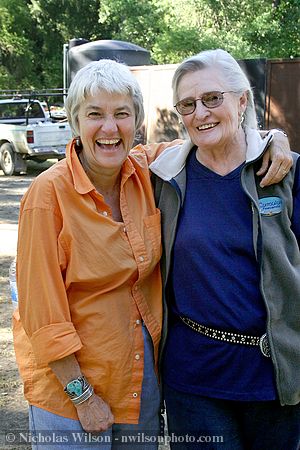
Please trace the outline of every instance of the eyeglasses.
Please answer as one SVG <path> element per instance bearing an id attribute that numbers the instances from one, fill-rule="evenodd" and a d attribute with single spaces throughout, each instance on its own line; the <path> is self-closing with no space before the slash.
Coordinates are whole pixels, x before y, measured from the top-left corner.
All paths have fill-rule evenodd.
<path id="1" fill-rule="evenodd" d="M 222 92 L 218 91 L 208 92 L 203 94 L 200 98 L 195 99 L 191 98 L 186 98 L 177 102 L 174 106 L 180 115 L 187 115 L 191 114 L 195 111 L 196 107 L 196 102 L 201 101 L 204 106 L 210 109 L 215 108 L 219 106 L 223 103 L 224 98 L 223 94 L 233 92 L 233 91 Z"/>

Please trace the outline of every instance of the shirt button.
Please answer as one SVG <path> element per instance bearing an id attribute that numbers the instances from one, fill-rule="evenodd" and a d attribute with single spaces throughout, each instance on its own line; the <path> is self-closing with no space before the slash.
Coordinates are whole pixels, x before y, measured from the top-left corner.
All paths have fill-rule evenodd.
<path id="1" fill-rule="evenodd" d="M 140 355 L 138 354 L 136 354 L 135 357 L 136 360 L 139 360 L 140 359 Z"/>
<path id="2" fill-rule="evenodd" d="M 106 211 L 104 211 L 102 212 L 103 216 L 108 216 L 108 212 Z"/>
<path id="3" fill-rule="evenodd" d="M 131 395 L 135 398 L 139 397 L 138 396 L 138 392 L 137 394 L 136 392 Z"/>
<path id="4" fill-rule="evenodd" d="M 138 319 L 136 321 L 137 326 L 138 325 L 142 322 Z"/>
<path id="5" fill-rule="evenodd" d="M 143 262 L 144 261 L 144 257 L 142 256 L 140 256 L 139 259 L 140 262 Z"/>
<path id="6" fill-rule="evenodd" d="M 125 233 L 127 232 L 126 227 L 123 228 L 123 229 L 124 234 Z"/>

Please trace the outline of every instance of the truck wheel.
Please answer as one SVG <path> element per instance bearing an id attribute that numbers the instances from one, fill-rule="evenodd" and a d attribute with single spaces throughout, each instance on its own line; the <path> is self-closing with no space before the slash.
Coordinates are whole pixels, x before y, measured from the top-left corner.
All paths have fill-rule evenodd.
<path id="1" fill-rule="evenodd" d="M 1 147 L 0 149 L 1 153 L 1 157 L 0 161 L 1 165 L 1 168 L 6 176 L 10 176 L 16 174 L 15 167 L 15 153 L 10 143 L 4 143 Z"/>

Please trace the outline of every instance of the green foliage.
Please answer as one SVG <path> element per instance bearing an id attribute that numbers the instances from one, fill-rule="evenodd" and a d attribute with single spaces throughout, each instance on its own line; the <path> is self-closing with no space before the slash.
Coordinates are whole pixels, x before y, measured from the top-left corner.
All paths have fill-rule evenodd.
<path id="1" fill-rule="evenodd" d="M 5 89 L 14 88 L 27 87 L 31 85 L 35 78 L 33 68 L 31 64 L 35 54 L 31 51 L 32 43 L 25 37 L 25 33 L 30 23 L 30 17 L 27 13 L 25 1 L 15 0 L 6 1 L 2 0 L 0 4 L 0 61 L 1 65 L 0 74 L 0 86 Z"/>
<path id="2" fill-rule="evenodd" d="M 113 0 L 102 0 L 100 9 L 99 22 L 107 38 L 131 42 L 135 44 L 151 50 L 156 41 L 157 36 L 161 33 L 161 30 L 164 25 L 164 17 L 167 11 L 163 1 L 147 0 Z"/>
<path id="3" fill-rule="evenodd" d="M 78 37 L 83 37 L 89 40 L 99 39 L 103 38 L 99 31 L 101 30 L 98 21 L 99 8 L 100 0 L 66 0 L 32 0 L 28 2 L 28 7 L 37 29 L 39 42 L 40 53 L 44 56 L 37 61 L 37 67 L 41 81 L 44 87 L 61 87 L 63 78 L 62 69 L 63 45 L 73 38 Z"/>
<path id="4" fill-rule="evenodd" d="M 205 49 L 222 47 L 238 58 L 253 58 L 258 57 L 279 58 L 300 57 L 300 0 L 262 0 L 113 0 L 4 0 L 0 0 L 0 88 L 53 88 L 62 86 L 62 63 L 63 45 L 73 38 L 81 37 L 88 40 L 115 39 L 131 42 L 150 50 L 153 64 L 176 63 L 193 54 Z"/>
<path id="5" fill-rule="evenodd" d="M 268 0 L 186 0 L 182 9 L 182 2 L 178 0 L 166 0 L 170 7 L 167 26 L 157 38 L 153 51 L 153 57 L 158 63 L 178 62 L 191 54 L 207 49 L 220 47 L 225 49 L 238 58 L 253 58 L 257 57 L 280 58 L 286 58 L 300 56 L 300 0 L 279 0 L 272 2 Z"/>

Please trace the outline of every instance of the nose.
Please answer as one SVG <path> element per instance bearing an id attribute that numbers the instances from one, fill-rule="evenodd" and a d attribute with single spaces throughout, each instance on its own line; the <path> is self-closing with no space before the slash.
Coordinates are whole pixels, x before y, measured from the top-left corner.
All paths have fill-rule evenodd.
<path id="1" fill-rule="evenodd" d="M 102 131 L 108 132 L 107 133 L 116 131 L 117 130 L 117 126 L 116 119 L 112 116 L 106 116 L 103 120 L 101 125 Z"/>
<path id="2" fill-rule="evenodd" d="M 210 110 L 199 100 L 200 101 L 196 101 L 196 107 L 194 113 L 195 117 L 197 118 L 201 118 L 206 117 L 210 114 Z"/>

